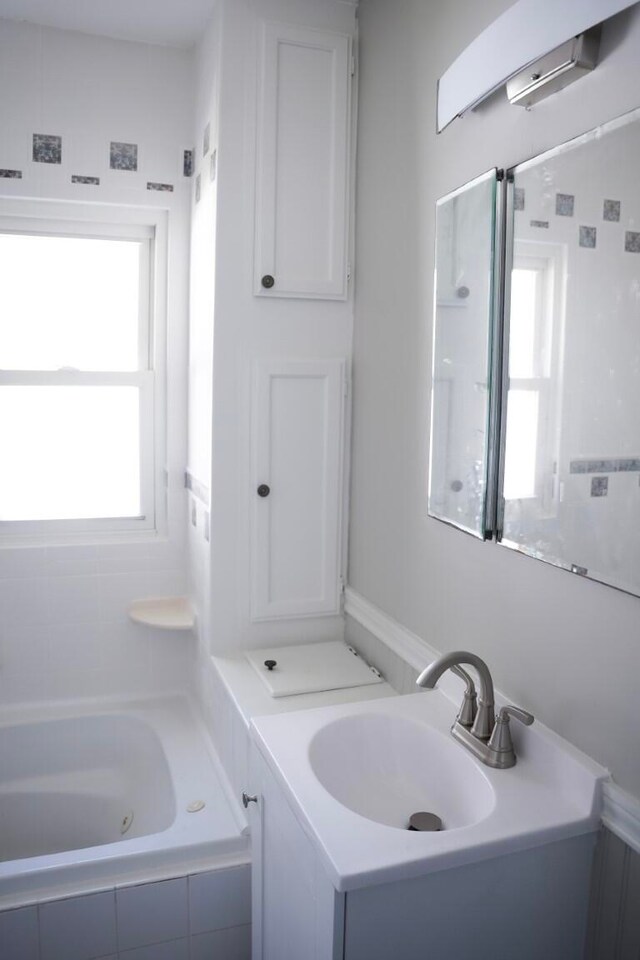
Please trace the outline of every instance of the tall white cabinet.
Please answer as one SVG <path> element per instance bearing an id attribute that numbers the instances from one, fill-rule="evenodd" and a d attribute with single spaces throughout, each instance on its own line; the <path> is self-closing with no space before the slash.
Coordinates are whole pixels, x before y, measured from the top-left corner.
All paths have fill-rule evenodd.
<path id="1" fill-rule="evenodd" d="M 259 88 L 256 194 L 255 267 L 254 292 L 259 296 L 334 299 L 347 297 L 348 202 L 351 66 L 351 37 L 341 34 L 268 21 L 263 26 Z"/>
<path id="2" fill-rule="evenodd" d="M 342 571 L 342 528 L 344 431 L 347 395 L 346 363 L 339 359 L 311 361 L 256 361 L 254 372 L 252 429 L 253 441 L 252 473 L 254 494 L 252 517 L 252 616 L 254 620 L 318 616 L 339 613 Z"/>

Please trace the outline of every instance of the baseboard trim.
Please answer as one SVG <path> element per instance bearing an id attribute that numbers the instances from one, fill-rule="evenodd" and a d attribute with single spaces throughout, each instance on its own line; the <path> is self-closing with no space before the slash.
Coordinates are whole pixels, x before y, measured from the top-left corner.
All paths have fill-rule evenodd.
<path id="1" fill-rule="evenodd" d="M 350 587 L 347 587 L 345 593 L 345 612 L 376 637 L 414 669 L 421 670 L 441 654 L 421 638 L 404 627 Z"/>
<path id="2" fill-rule="evenodd" d="M 412 667 L 418 671 L 441 654 L 417 635 L 413 633 L 350 587 L 347 587 L 345 594 L 345 612 L 376 637 Z M 636 852 L 640 854 L 640 800 L 629 794 L 612 781 L 603 783 L 603 802 L 602 823 L 612 832 Z"/>
<path id="3" fill-rule="evenodd" d="M 603 805 L 602 820 L 604 825 L 614 834 L 625 842 L 635 853 L 640 853 L 640 801 L 625 791 L 616 784 L 612 781 L 603 783 Z"/>

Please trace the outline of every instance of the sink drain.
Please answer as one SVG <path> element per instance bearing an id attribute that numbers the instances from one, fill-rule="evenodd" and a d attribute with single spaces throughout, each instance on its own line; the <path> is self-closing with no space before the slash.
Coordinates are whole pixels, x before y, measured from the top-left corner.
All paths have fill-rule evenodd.
<path id="1" fill-rule="evenodd" d="M 434 832 L 442 830 L 443 825 L 441 819 L 436 814 L 429 812 L 416 812 L 410 816 L 409 821 L 408 830 L 419 832 Z"/>

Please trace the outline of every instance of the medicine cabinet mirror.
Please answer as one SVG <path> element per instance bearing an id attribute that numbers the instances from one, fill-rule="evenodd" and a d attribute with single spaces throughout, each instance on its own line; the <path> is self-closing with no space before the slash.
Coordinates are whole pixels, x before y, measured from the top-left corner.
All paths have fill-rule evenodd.
<path id="1" fill-rule="evenodd" d="M 445 326 L 440 300 L 441 264 L 450 243 L 448 222 L 437 211 L 437 266 L 429 514 L 562 568 L 640 596 L 640 183 L 637 176 L 637 159 L 640 154 L 640 109 L 508 171 L 504 183 L 506 213 L 500 236 L 505 266 L 481 324 L 489 338 L 482 343 L 460 324 Z M 439 383 L 444 358 L 465 358 L 465 372 L 486 390 L 478 389 L 474 423 L 463 419 L 464 433 Z M 486 269 L 486 252 L 478 244 L 478 224 L 461 223 L 466 237 L 456 236 L 454 247 L 474 251 L 477 271 Z M 483 471 L 487 483 L 478 487 L 473 509 L 468 486 L 476 471 Z M 468 451 L 466 476 L 451 452 Z M 441 509 L 437 495 L 448 497 L 447 510 Z M 477 190 L 477 182 L 457 195 Z M 441 425 L 443 421 L 450 425 L 451 437 Z M 485 272 L 493 278 L 495 265 Z"/>
<path id="2" fill-rule="evenodd" d="M 496 171 L 493 170 L 439 201 L 436 208 L 436 272 L 431 427 L 431 459 L 429 485 L 429 511 L 432 515 L 484 539 L 489 507 L 489 379 L 494 285 L 493 278 L 495 243 Z"/>

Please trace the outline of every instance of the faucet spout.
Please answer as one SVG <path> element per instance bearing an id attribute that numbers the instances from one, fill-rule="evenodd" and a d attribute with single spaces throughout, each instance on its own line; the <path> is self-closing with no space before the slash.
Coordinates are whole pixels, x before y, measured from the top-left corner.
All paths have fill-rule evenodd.
<path id="1" fill-rule="evenodd" d="M 477 713 L 471 731 L 475 737 L 487 741 L 492 732 L 495 720 L 494 713 L 494 693 L 492 677 L 486 663 L 479 657 L 471 652 L 463 651 L 454 651 L 439 658 L 427 667 L 420 675 L 417 680 L 417 685 L 430 689 L 434 688 L 438 680 L 446 670 L 461 664 L 473 666 L 477 670 L 480 683 L 480 688 Z"/>

